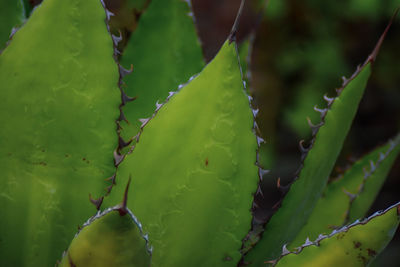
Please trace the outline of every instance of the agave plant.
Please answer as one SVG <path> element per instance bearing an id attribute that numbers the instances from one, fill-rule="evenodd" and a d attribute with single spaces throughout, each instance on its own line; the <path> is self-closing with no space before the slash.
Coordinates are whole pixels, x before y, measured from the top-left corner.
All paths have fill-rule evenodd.
<path id="1" fill-rule="evenodd" d="M 0 182 L 0 262 L 2 266 L 52 266 L 60 258 L 60 266 L 225 266 L 247 265 L 310 266 L 350 265 L 363 266 L 371 262 L 391 240 L 399 223 L 400 203 L 394 205 L 363 220 L 386 177 L 400 150 L 399 136 L 360 159 L 342 177 L 327 183 L 357 110 L 378 52 L 390 25 L 386 29 L 374 50 L 350 78 L 345 80 L 335 97 L 325 97 L 327 108 L 315 108 L 321 115 L 321 122 L 311 126 L 313 137 L 307 148 L 302 144 L 302 167 L 290 188 L 277 184 L 285 195 L 264 218 L 258 217 L 258 199 L 268 193 L 259 189 L 260 182 L 268 171 L 262 168 L 258 151 L 262 141 L 255 119 L 258 110 L 253 108 L 252 98 L 248 95 L 241 68 L 236 41 L 237 28 L 245 0 L 241 5 L 231 32 L 215 58 L 205 66 L 195 28 L 189 0 L 152 0 L 140 18 L 137 28 L 125 48 L 121 52 L 122 33 L 115 32 L 110 26 L 113 13 L 100 0 L 44 0 L 11 38 L 0 56 L 0 124 L 0 159 L 2 171 Z M 4 10 L 18 10 L 9 21 L 14 24 L 26 15 L 21 1 L 4 5 Z M 137 1 L 142 8 L 144 1 Z"/>

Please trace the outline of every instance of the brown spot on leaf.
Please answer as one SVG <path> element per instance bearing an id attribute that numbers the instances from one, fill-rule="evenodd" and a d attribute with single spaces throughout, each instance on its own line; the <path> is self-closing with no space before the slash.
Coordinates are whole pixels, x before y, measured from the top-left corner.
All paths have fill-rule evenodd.
<path id="1" fill-rule="evenodd" d="M 368 248 L 367 249 L 368 255 L 372 257 L 373 257 L 377 254 L 375 250 Z"/>
<path id="2" fill-rule="evenodd" d="M 209 162 L 207 157 L 205 160 L 205 166 L 208 166 Z"/>
<path id="3" fill-rule="evenodd" d="M 361 243 L 357 241 L 358 242 L 354 241 L 353 244 L 354 242 L 354 247 L 356 248 L 360 248 L 361 247 Z"/>

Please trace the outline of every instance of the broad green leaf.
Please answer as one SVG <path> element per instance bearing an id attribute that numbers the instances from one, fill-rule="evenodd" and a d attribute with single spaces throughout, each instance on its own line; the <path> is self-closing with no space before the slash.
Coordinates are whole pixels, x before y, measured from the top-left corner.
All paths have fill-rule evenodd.
<path id="1" fill-rule="evenodd" d="M 315 134 L 311 144 L 311 148 L 303 161 L 303 167 L 300 172 L 298 177 L 292 185 L 286 196 L 283 200 L 278 210 L 272 217 L 267 224 L 261 240 L 248 254 L 245 260 L 259 266 L 265 258 L 276 258 L 279 254 L 279 248 L 286 243 L 290 243 L 296 236 L 305 224 L 322 192 L 327 182 L 329 176 L 333 168 L 346 136 L 349 130 L 361 99 L 371 72 L 371 63 L 374 57 L 370 56 L 364 65 L 358 69 L 349 80 L 345 81 L 342 88 L 338 91 L 339 95 L 333 99 L 328 99 L 328 108 L 320 110 L 323 124 Z M 375 55 L 376 51 L 372 54 Z"/>
<path id="2" fill-rule="evenodd" d="M 59 266 L 64 267 L 84 266 L 87 267 L 108 267 L 112 266 L 125 267 L 141 267 L 150 266 L 151 253 L 147 246 L 147 239 L 143 235 L 140 223 L 129 209 L 126 213 L 122 213 L 119 206 L 108 209 L 92 218 L 86 223 L 72 241 Z"/>
<path id="3" fill-rule="evenodd" d="M 100 195 L 108 183 L 103 180 L 115 171 L 112 154 L 117 145 L 117 138 L 115 121 L 119 116 L 120 93 L 117 86 L 119 77 L 118 68 L 113 59 L 113 44 L 104 22 L 105 12 L 99 0 L 45 0 L 35 11 L 25 25 L 14 35 L 13 40 L 0 56 L 0 168 L 2 174 L 0 178 L 0 207 L 1 211 L 0 230 L 0 266 L 53 266 L 76 232 L 76 227 L 96 211 L 88 200 L 88 194 Z"/>
<path id="4" fill-rule="evenodd" d="M 152 266 L 235 266 L 240 258 L 241 239 L 245 236 L 251 224 L 250 210 L 252 201 L 252 194 L 256 189 L 258 178 L 258 169 L 255 165 L 257 145 L 256 137 L 253 132 L 253 117 L 241 77 L 234 43 L 227 41 L 212 62 L 205 67 L 202 72 L 170 99 L 144 127 L 138 143 L 134 149 L 119 166 L 116 181 L 118 185 L 126 183 L 126 179 L 131 175 L 132 183 L 128 205 L 143 224 L 144 230 L 148 234 L 154 248 L 152 260 Z M 120 195 L 121 186 L 116 186 L 105 201 L 115 201 L 114 197 Z"/>
<path id="5" fill-rule="evenodd" d="M 126 67 L 133 65 L 133 73 L 123 78 L 127 86 L 126 93 L 132 97 L 138 97 L 135 101 L 124 107 L 123 111 L 129 123 L 122 122 L 122 135 L 126 141 L 136 135 L 140 128 L 140 119 L 150 117 L 155 110 L 157 101 L 161 103 L 166 99 L 170 91 L 175 91 L 179 85 L 185 83 L 194 74 L 200 72 L 204 64 L 201 48 L 197 36 L 188 1 L 176 0 L 152 0 L 140 19 L 138 27 L 131 37 L 122 57 L 121 64 Z"/>
<path id="6" fill-rule="evenodd" d="M 21 0 L 0 0 L 0 51 L 5 48 L 5 46 L 9 38 L 12 31 L 13 27 L 19 26 L 25 18 L 24 8 Z"/>
<path id="7" fill-rule="evenodd" d="M 307 238 L 314 240 L 321 234 L 328 234 L 334 229 L 338 228 L 348 222 L 364 217 L 379 191 L 400 151 L 400 135 L 393 141 L 389 141 L 386 145 L 379 147 L 365 156 L 354 164 L 343 176 L 338 179 L 331 182 L 325 189 L 321 197 L 318 201 L 313 211 L 306 224 L 293 242 L 291 243 L 289 248 L 294 248 L 302 245 Z M 349 217 L 349 215 L 357 214 L 357 218 Z"/>
<path id="8" fill-rule="evenodd" d="M 289 252 L 285 251 L 285 255 L 280 258 L 275 266 L 295 267 L 306 266 L 366 266 L 372 260 L 383 250 L 393 237 L 399 224 L 399 220 L 400 204 L 398 203 L 385 211 L 376 213 L 367 219 L 360 222 L 356 222 L 351 225 L 334 232 L 328 236 L 321 236 L 314 242 L 309 242 L 303 246 L 299 252 Z"/>

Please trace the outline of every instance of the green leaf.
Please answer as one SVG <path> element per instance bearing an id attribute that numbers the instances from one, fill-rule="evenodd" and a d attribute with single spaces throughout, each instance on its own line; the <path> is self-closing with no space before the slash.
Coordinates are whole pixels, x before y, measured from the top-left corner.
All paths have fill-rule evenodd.
<path id="1" fill-rule="evenodd" d="M 122 66 L 133 66 L 134 72 L 123 79 L 127 86 L 126 92 L 129 96 L 136 97 L 135 101 L 124 107 L 123 111 L 129 123 L 122 122 L 122 135 L 127 141 L 139 132 L 141 123 L 139 119 L 148 118 L 154 113 L 156 101 L 162 103 L 171 91 L 176 90 L 180 84 L 184 83 L 194 74 L 200 72 L 204 65 L 201 48 L 197 37 L 190 8 L 187 1 L 177 0 L 153 0 L 141 17 L 137 28 L 124 51 L 121 62 Z"/>
<path id="2" fill-rule="evenodd" d="M 241 77 L 234 43 L 227 41 L 212 62 L 207 65 L 200 74 L 169 99 L 146 124 L 135 148 L 118 167 L 117 184 L 124 184 L 127 178 L 132 175 L 132 186 L 128 205 L 143 223 L 144 231 L 148 233 L 154 248 L 152 262 L 153 266 L 231 266 L 237 264 L 240 258 L 241 239 L 245 236 L 251 224 L 251 213 L 252 193 L 258 181 L 258 167 L 255 166 L 257 145 L 256 137 L 253 132 L 253 116 Z M 114 198 L 123 189 L 117 185 L 108 198 Z"/>
<path id="3" fill-rule="evenodd" d="M 364 217 L 379 191 L 400 151 L 400 135 L 393 141 L 389 141 L 386 145 L 379 147 L 358 161 L 338 179 L 331 182 L 325 189 L 321 197 L 318 201 L 313 211 L 306 224 L 296 238 L 290 245 L 290 249 L 302 245 L 307 238 L 314 240 L 321 234 L 326 234 L 348 222 Z M 354 218 L 356 213 L 357 218 Z"/>
<path id="4" fill-rule="evenodd" d="M 381 43 L 387 31 L 385 31 L 373 53 L 369 56 L 363 66 L 359 67 L 349 80 L 344 80 L 342 88 L 338 89 L 338 96 L 332 99 L 325 97 L 328 103 L 327 109 L 315 109 L 320 112 L 322 120 L 321 124 L 317 126 L 312 126 L 313 136 L 310 147 L 307 149 L 300 143 L 303 153 L 304 161 L 302 162 L 303 166 L 296 180 L 291 186 L 289 191 L 281 203 L 279 208 L 266 225 L 263 237 L 260 241 L 248 254 L 245 260 L 259 266 L 265 258 L 276 258 L 279 254 L 279 247 L 286 243 L 290 243 L 296 236 L 305 224 L 326 185 L 329 176 L 333 168 L 356 113 L 359 103 L 362 97 L 369 77 L 371 72 L 371 64 L 374 60 Z"/>
<path id="5" fill-rule="evenodd" d="M 400 202 L 383 212 L 379 212 L 360 222 L 356 222 L 337 231 L 333 231 L 329 236 L 321 236 L 314 242 L 307 242 L 298 252 L 289 252 L 284 250 L 284 255 L 280 258 L 275 266 L 283 266 L 287 267 L 294 266 L 360 266 L 365 266 L 379 254 L 383 250 L 393 237 L 399 224 Z"/>
<path id="6" fill-rule="evenodd" d="M 119 75 L 118 68 L 113 59 L 113 44 L 104 22 L 105 12 L 99 0 L 45 0 L 35 11 L 25 25 L 14 35 L 13 40 L 0 56 L 0 156 L 0 203 L 2 220 L 0 220 L 0 266 L 52 266 L 66 248 L 76 231 L 76 227 L 92 214 L 95 210 L 88 200 L 88 194 L 101 195 L 107 183 L 104 179 L 115 172 L 112 155 L 113 151 L 117 146 L 116 121 L 119 114 L 120 94 L 118 86 Z"/>
<path id="7" fill-rule="evenodd" d="M 63 256 L 60 267 L 65 267 L 82 266 L 89 267 L 116 266 L 123 267 L 127 266 L 134 267 L 139 267 L 150 266 L 151 255 L 151 251 L 147 246 L 147 239 L 142 232 L 141 225 L 131 211 L 127 209 L 127 213 L 121 213 L 121 208 L 118 206 L 107 210 L 89 219 L 73 240 L 68 250 Z"/>
<path id="8" fill-rule="evenodd" d="M 0 51 L 5 48 L 5 46 L 10 37 L 13 28 L 21 24 L 25 18 L 24 8 L 21 0 L 0 0 Z"/>
<path id="9" fill-rule="evenodd" d="M 353 221 L 364 216 L 367 212 L 378 194 L 384 182 L 384 178 L 379 179 L 375 179 L 375 177 L 385 177 L 389 171 L 391 167 L 395 161 L 400 151 L 400 136 L 397 136 L 395 140 L 389 144 L 390 146 L 383 156 L 381 153 L 379 161 L 376 164 L 372 163 L 365 175 L 370 175 L 370 178 L 367 178 L 361 188 L 354 193 L 358 196 L 352 201 L 348 220 Z M 388 157 L 382 162 L 380 162 L 380 159 L 384 157 Z M 390 154 L 387 156 L 388 152 Z"/>

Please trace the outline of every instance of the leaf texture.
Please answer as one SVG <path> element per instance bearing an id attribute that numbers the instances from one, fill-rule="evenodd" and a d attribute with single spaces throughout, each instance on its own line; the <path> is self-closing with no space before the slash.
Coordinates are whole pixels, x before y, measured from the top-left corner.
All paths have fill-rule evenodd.
<path id="1" fill-rule="evenodd" d="M 256 160 L 257 141 L 253 131 L 253 117 L 248 98 L 244 90 L 234 43 L 227 41 L 212 62 L 207 65 L 201 73 L 168 100 L 144 127 L 138 143 L 119 166 L 117 174 L 117 184 L 124 184 L 129 176 L 132 176 L 131 196 L 128 204 L 143 224 L 144 230 L 148 234 L 154 248 L 152 262 L 152 266 L 235 266 L 240 258 L 241 241 L 250 227 L 252 194 L 256 188 L 258 177 L 258 168 L 255 164 Z M 113 198 L 123 189 L 117 185 L 108 198 Z"/>
<path id="2" fill-rule="evenodd" d="M 119 75 L 118 68 L 113 59 L 113 44 L 104 22 L 106 14 L 99 0 L 45 0 L 35 11 L 25 25 L 14 35 L 13 40 L 0 56 L 0 168 L 2 172 L 0 179 L 0 207 L 2 220 L 0 220 L 0 266 L 53 266 L 61 254 L 65 250 L 76 231 L 77 226 L 96 211 L 88 200 L 89 193 L 93 193 L 95 197 L 101 194 L 106 186 L 104 179 L 114 172 L 112 153 L 117 144 L 116 126 L 115 122 L 119 114 L 120 94 L 118 86 Z"/>

